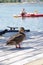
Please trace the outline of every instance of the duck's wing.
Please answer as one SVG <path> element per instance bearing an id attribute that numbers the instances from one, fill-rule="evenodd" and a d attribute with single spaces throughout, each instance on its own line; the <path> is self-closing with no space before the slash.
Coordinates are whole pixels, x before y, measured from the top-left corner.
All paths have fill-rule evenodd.
<path id="1" fill-rule="evenodd" d="M 17 40 L 22 39 L 26 36 L 25 35 L 19 34 L 15 36 L 13 36 L 11 40 Z"/>

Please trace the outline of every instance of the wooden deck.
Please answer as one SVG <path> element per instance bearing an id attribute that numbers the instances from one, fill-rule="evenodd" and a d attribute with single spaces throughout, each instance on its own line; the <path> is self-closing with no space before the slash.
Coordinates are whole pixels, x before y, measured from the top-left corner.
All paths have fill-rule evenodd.
<path id="1" fill-rule="evenodd" d="M 0 65 L 23 65 L 29 62 L 38 58 L 39 58 L 43 57 L 43 36 L 42 35 L 38 35 L 36 36 L 32 36 L 31 39 L 25 40 L 23 41 L 21 46 L 23 47 L 20 49 L 16 49 L 15 46 L 5 46 L 4 44 L 0 44 Z"/>

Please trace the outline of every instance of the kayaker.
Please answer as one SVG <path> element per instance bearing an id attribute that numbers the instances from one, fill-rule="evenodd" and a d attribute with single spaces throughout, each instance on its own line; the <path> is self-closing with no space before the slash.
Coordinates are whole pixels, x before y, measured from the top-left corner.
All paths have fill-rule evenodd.
<path id="1" fill-rule="evenodd" d="M 27 13 L 26 12 L 24 8 L 23 9 L 21 13 L 21 16 L 23 16 Z"/>

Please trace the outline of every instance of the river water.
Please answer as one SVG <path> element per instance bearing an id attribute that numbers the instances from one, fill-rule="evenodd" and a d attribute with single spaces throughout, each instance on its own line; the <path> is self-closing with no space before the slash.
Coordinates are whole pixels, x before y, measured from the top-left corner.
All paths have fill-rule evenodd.
<path id="1" fill-rule="evenodd" d="M 43 4 L 35 3 L 36 4 L 28 3 L 22 3 L 24 4 L 17 3 L 19 4 L 11 3 L 0 3 L 0 30 L 1 30 L 9 28 L 6 26 L 13 26 L 11 27 L 15 26 L 13 27 L 18 27 L 18 28 L 22 26 L 23 27 L 26 29 L 30 29 L 32 31 L 43 31 L 43 17 L 39 17 L 31 18 L 32 17 L 23 19 L 21 18 L 15 18 L 12 16 L 16 15 L 19 15 L 22 10 L 22 8 L 25 8 L 26 12 L 29 13 L 34 13 L 34 11 L 38 11 L 36 12 L 42 14 L 43 12 Z"/>

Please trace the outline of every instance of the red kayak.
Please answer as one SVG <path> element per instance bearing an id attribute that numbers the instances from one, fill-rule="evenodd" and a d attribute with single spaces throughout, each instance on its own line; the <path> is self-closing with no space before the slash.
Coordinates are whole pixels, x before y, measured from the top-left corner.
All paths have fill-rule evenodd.
<path id="1" fill-rule="evenodd" d="M 27 14 L 27 17 L 43 17 L 43 14 Z"/>
<path id="2" fill-rule="evenodd" d="M 43 17 L 43 14 L 25 14 L 24 16 L 20 15 L 14 16 L 15 17 Z"/>

